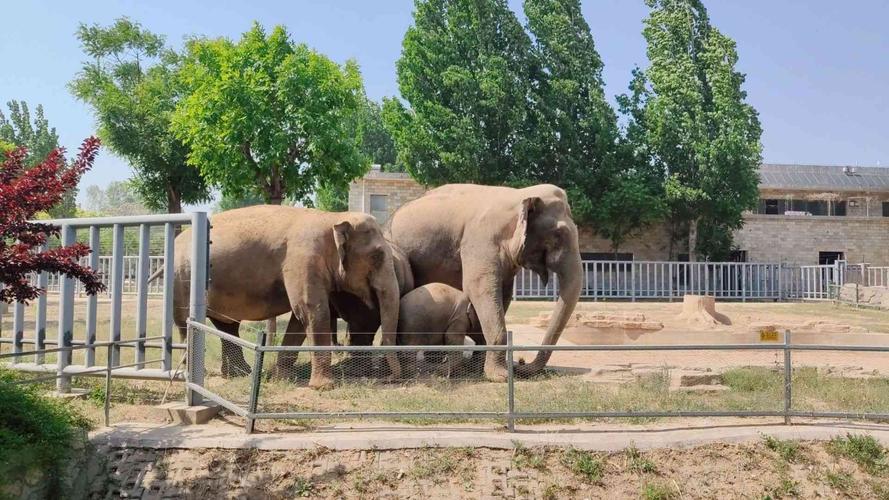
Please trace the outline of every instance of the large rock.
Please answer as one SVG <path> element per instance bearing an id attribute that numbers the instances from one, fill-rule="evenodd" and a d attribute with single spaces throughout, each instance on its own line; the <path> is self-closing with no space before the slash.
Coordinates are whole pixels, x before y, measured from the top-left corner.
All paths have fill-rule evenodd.
<path id="1" fill-rule="evenodd" d="M 711 296 L 691 295 L 685 295 L 683 299 L 683 307 L 679 317 L 691 326 L 708 327 L 716 327 L 726 325 L 731 325 L 731 321 L 727 316 L 717 312 L 715 308 L 715 298 Z"/>
<path id="2" fill-rule="evenodd" d="M 650 321 L 641 313 L 617 313 L 599 312 L 575 312 L 569 320 L 561 338 L 576 344 L 608 344 L 623 343 L 624 339 L 634 340 L 644 334 L 658 331 L 664 328 L 663 322 Z M 551 313 L 542 313 L 537 317 L 532 319 L 530 324 L 544 329 L 549 322 Z"/>

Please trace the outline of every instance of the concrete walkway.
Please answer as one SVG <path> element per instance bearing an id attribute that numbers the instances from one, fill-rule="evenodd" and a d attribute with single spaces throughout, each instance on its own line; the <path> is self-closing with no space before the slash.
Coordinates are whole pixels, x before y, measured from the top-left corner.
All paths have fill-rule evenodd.
<path id="1" fill-rule="evenodd" d="M 789 427 L 772 421 L 752 422 L 748 419 L 744 421 L 696 421 L 690 424 L 666 423 L 648 426 L 601 424 L 567 427 L 518 427 L 516 433 L 509 433 L 493 427 L 461 426 L 422 427 L 394 425 L 331 426 L 308 431 L 245 434 L 242 426 L 226 423 L 188 426 L 124 423 L 90 433 L 93 444 L 121 448 L 210 448 L 282 450 L 309 449 L 321 446 L 335 450 L 402 449 L 430 447 L 479 447 L 497 449 L 512 449 L 519 443 L 527 447 L 542 446 L 572 447 L 600 451 L 618 451 L 633 445 L 641 449 L 693 447 L 713 442 L 740 442 L 760 440 L 765 434 L 782 439 L 809 440 L 828 440 L 832 437 L 849 433 L 871 435 L 889 446 L 889 425 L 861 423 L 800 421 Z"/>

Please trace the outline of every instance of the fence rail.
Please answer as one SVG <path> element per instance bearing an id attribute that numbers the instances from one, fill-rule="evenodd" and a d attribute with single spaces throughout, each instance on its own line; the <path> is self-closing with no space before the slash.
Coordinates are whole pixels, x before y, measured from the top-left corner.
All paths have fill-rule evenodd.
<path id="1" fill-rule="evenodd" d="M 673 300 L 688 294 L 707 295 L 726 300 L 828 300 L 830 285 L 842 284 L 845 276 L 845 264 L 798 266 L 770 263 L 631 261 L 584 261 L 581 298 L 589 300 L 621 299 L 626 300 L 648 299 Z M 516 276 L 513 291 L 513 299 L 555 299 L 558 294 L 558 285 L 555 275 L 551 274 L 546 282 L 530 270 L 522 269 Z"/>
<path id="2" fill-rule="evenodd" d="M 245 419 L 245 431 L 252 433 L 257 419 L 293 419 L 302 420 L 325 419 L 445 419 L 449 418 L 499 420 L 504 421 L 509 431 L 514 431 L 516 421 L 526 419 L 628 418 L 653 417 L 784 417 L 785 423 L 790 424 L 793 417 L 840 418 L 867 420 L 889 420 L 889 412 L 871 412 L 806 411 L 793 408 L 793 351 L 889 352 L 889 346 L 871 345 L 835 345 L 793 344 L 790 330 L 785 332 L 781 343 L 739 344 L 633 345 L 560 345 L 546 346 L 513 344 L 512 332 L 508 332 L 506 345 L 473 345 L 325 346 L 265 346 L 265 332 L 259 332 L 256 343 L 240 338 L 239 345 L 251 352 L 255 358 L 249 393 L 236 399 L 206 385 L 188 381 L 188 387 Z M 516 396 L 522 395 L 516 384 L 519 378 L 512 369 L 513 355 L 518 352 L 525 353 L 544 350 L 586 352 L 595 351 L 774 351 L 783 353 L 783 405 L 781 410 L 710 410 L 654 411 L 647 410 L 625 411 L 530 411 L 516 407 Z M 295 358 L 304 353 L 342 353 L 380 355 L 393 352 L 414 353 L 420 351 L 463 352 L 502 352 L 506 354 L 508 370 L 502 394 L 505 405 L 495 411 L 437 411 L 420 408 L 409 411 L 312 411 L 301 407 L 299 411 L 269 411 L 260 409 L 263 381 L 269 378 L 265 376 L 263 358 L 268 353 L 288 353 Z M 212 327 L 196 321 L 189 321 L 189 338 L 199 338 L 202 344 L 214 336 L 220 341 L 231 340 L 230 336 Z"/>

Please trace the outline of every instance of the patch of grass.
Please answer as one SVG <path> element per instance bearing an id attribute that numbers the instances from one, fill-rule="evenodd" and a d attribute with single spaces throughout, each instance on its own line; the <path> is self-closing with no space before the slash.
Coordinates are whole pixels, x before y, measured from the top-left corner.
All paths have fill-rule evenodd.
<path id="1" fill-rule="evenodd" d="M 765 447 L 778 454 L 781 459 L 785 462 L 792 463 L 798 461 L 801 457 L 801 448 L 799 442 L 792 440 L 783 440 L 770 436 L 763 436 Z"/>
<path id="2" fill-rule="evenodd" d="M 454 456 L 452 450 L 445 450 L 429 449 L 423 453 L 422 457 L 413 464 L 409 472 L 410 476 L 415 479 L 431 479 L 434 481 L 440 480 L 445 476 L 449 476 L 457 470 L 457 461 Z"/>
<path id="3" fill-rule="evenodd" d="M 0 486 L 9 478 L 22 477 L 28 467 L 35 466 L 48 472 L 47 478 L 53 482 L 50 486 L 51 496 L 59 494 L 54 490 L 61 487 L 61 467 L 71 452 L 71 445 L 78 433 L 90 428 L 90 422 L 81 414 L 62 400 L 49 398 L 41 394 L 39 387 L 13 383 L 22 379 L 20 375 L 0 369 Z"/>
<path id="4" fill-rule="evenodd" d="M 678 492 L 670 486 L 662 482 L 651 482 L 644 485 L 641 492 L 641 497 L 645 500 L 670 500 L 678 498 Z"/>
<path id="5" fill-rule="evenodd" d="M 521 469 L 531 468 L 542 471 L 547 469 L 545 449 L 530 449 L 526 447 L 518 441 L 513 441 L 514 447 L 512 458 L 512 464 L 514 468 Z"/>
<path id="6" fill-rule="evenodd" d="M 599 483 L 603 477 L 605 469 L 605 463 L 601 457 L 589 452 L 572 448 L 570 448 L 562 454 L 562 462 L 570 471 L 592 483 Z"/>
<path id="7" fill-rule="evenodd" d="M 834 455 L 846 457 L 855 462 L 867 472 L 872 475 L 883 474 L 889 467 L 885 448 L 875 439 L 871 436 L 863 435 L 848 434 L 844 437 L 835 437 L 828 443 L 827 450 Z"/>
<path id="8" fill-rule="evenodd" d="M 657 473 L 657 467 L 651 460 L 645 457 L 633 444 L 624 451 L 625 457 L 626 455 L 629 470 L 635 472 L 643 474 Z"/>
<path id="9" fill-rule="evenodd" d="M 889 500 L 889 483 L 878 481 L 869 481 L 869 485 L 874 496 L 877 500 Z"/>
<path id="10" fill-rule="evenodd" d="M 298 497 L 303 497 L 305 498 L 312 497 L 316 490 L 314 483 L 308 480 L 299 478 L 294 485 L 293 490 L 294 495 Z"/>
<path id="11" fill-rule="evenodd" d="M 780 479 L 779 484 L 767 490 L 764 499 L 779 499 L 789 497 L 797 497 L 800 495 L 799 484 L 800 483 L 786 476 L 782 476 Z"/>
<path id="12" fill-rule="evenodd" d="M 778 392 L 783 386 L 781 375 L 773 369 L 765 367 L 744 367 L 731 369 L 723 373 L 723 383 L 733 391 L 753 393 L 768 392 Z"/>
<path id="13" fill-rule="evenodd" d="M 846 472 L 838 471 L 839 472 L 828 471 L 825 475 L 825 481 L 835 490 L 845 493 L 850 493 L 853 489 L 855 485 L 855 481 L 852 475 Z"/>

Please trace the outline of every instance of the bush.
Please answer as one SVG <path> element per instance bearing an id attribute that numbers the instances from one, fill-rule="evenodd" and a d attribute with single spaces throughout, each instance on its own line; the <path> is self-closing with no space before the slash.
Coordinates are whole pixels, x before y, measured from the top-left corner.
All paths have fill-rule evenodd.
<path id="1" fill-rule="evenodd" d="M 89 421 L 79 413 L 62 402 L 42 396 L 36 386 L 12 384 L 18 377 L 9 371 L 0 370 L 0 485 L 8 478 L 20 478 L 29 468 L 38 467 L 45 471 L 47 477 L 57 481 L 62 474 L 57 473 L 70 452 L 72 442 L 78 434 L 90 426 Z"/>

